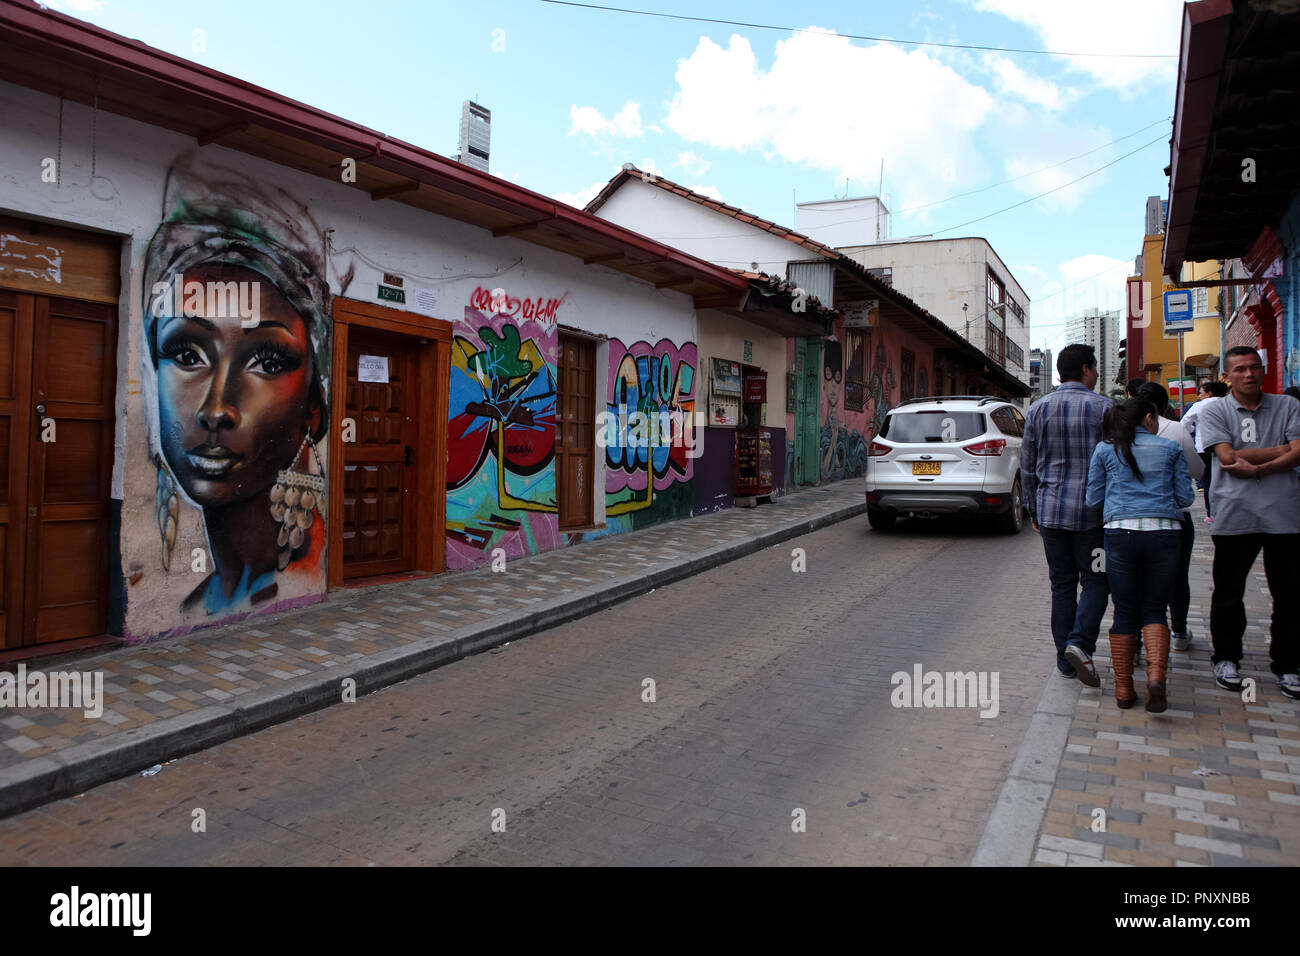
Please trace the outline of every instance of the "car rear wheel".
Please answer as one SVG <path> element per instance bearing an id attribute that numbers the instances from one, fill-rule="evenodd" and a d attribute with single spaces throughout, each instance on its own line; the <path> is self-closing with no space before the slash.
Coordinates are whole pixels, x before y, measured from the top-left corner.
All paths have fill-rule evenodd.
<path id="1" fill-rule="evenodd" d="M 892 529 L 895 525 L 897 520 L 897 516 L 882 509 L 868 508 L 867 513 L 868 521 L 872 529 L 879 531 L 884 531 Z"/>
<path id="2" fill-rule="evenodd" d="M 1012 490 L 1012 506 L 1005 514 L 998 517 L 998 522 L 1000 530 L 1007 534 L 1019 534 L 1024 528 L 1024 514 L 1021 485 L 1018 477 L 1014 482 Z"/>

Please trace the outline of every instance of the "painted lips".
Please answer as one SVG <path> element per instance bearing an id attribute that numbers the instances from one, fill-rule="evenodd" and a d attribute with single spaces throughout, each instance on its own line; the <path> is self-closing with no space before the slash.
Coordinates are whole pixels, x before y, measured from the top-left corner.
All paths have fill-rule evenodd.
<path id="1" fill-rule="evenodd" d="M 211 478 L 224 477 L 240 463 L 243 458 L 224 446 L 201 445 L 191 449 L 185 454 L 197 473 L 204 477 Z"/>

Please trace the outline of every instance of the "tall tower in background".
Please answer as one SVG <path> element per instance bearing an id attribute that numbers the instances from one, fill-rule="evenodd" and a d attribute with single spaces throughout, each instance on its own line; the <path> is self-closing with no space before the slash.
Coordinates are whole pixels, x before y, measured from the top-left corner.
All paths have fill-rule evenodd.
<path id="1" fill-rule="evenodd" d="M 1097 355 L 1099 376 L 1095 390 L 1105 395 L 1111 387 L 1118 369 L 1119 312 L 1106 312 L 1093 308 L 1069 320 L 1067 327 L 1067 339 L 1069 344 L 1079 343 L 1091 346 Z"/>
<path id="2" fill-rule="evenodd" d="M 490 134 L 491 114 L 489 110 L 469 100 L 463 102 L 457 161 L 483 172 L 489 172 Z"/>

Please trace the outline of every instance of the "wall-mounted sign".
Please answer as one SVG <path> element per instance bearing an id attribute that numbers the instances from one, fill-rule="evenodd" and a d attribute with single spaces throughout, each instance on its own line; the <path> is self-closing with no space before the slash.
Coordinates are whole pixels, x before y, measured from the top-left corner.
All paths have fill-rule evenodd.
<path id="1" fill-rule="evenodd" d="M 750 403 L 766 403 L 766 388 L 767 380 L 766 371 L 753 374 L 746 375 L 744 379 L 744 401 Z"/>
<path id="2" fill-rule="evenodd" d="M 388 285 L 399 288 L 404 287 L 404 280 L 400 275 L 385 273 L 383 277 L 383 282 Z"/>
<path id="3" fill-rule="evenodd" d="M 412 294 L 411 307 L 416 311 L 431 316 L 438 316 L 438 296 L 436 290 L 416 287 L 411 290 Z"/>
<path id="4" fill-rule="evenodd" d="M 358 356 L 358 381 L 372 383 L 389 383 L 389 377 L 388 356 L 363 355 Z"/>
<path id="5" fill-rule="evenodd" d="M 879 301 L 874 299 L 851 303 L 844 306 L 843 311 L 845 319 L 845 328 L 851 328 L 874 327 L 877 323 L 879 311 Z"/>
<path id="6" fill-rule="evenodd" d="M 405 304 L 405 291 L 381 284 L 378 287 L 378 298 L 382 300 Z"/>
<path id="7" fill-rule="evenodd" d="M 740 364 L 725 359 L 715 358 L 711 361 L 713 365 L 713 393 L 739 396 L 742 392 L 742 385 Z"/>

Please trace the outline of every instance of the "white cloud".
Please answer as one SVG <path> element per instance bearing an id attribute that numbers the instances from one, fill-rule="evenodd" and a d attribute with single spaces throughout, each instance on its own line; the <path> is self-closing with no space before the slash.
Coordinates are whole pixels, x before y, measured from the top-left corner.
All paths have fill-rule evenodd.
<path id="1" fill-rule="evenodd" d="M 640 138 L 644 135 L 638 102 L 629 102 L 611 119 L 606 119 L 600 111 L 590 106 L 571 105 L 571 127 L 568 135 L 579 133 L 595 136 L 604 135 L 631 138 Z"/>
<path id="2" fill-rule="evenodd" d="M 1121 260 L 1098 254 L 1086 254 L 1061 262 L 1052 273 L 1023 264 L 1014 266 L 1013 271 L 1021 280 L 1031 298 L 1030 320 L 1030 341 L 1033 348 L 1047 347 L 1058 353 L 1067 343 L 1067 321 L 1093 307 L 1109 312 L 1125 308 L 1126 280 L 1133 268 L 1133 259 Z"/>
<path id="3" fill-rule="evenodd" d="M 1025 102 L 1053 111 L 1059 111 L 1067 105 L 1070 98 L 1057 84 L 1049 80 L 1027 73 L 1008 58 L 1000 56 L 988 56 L 986 62 L 993 73 L 997 89 L 1001 92 L 1020 99 Z"/>
<path id="4" fill-rule="evenodd" d="M 558 192 L 550 194 L 552 198 L 560 202 L 565 203 L 576 208 L 581 209 L 597 195 L 607 184 L 608 180 L 603 180 L 573 192 Z"/>
<path id="5" fill-rule="evenodd" d="M 1014 110 L 1001 114 L 994 124 L 994 131 L 1004 156 L 1005 178 L 1017 180 L 1010 187 L 1025 196 L 1036 196 L 1049 193 L 1031 207 L 1044 212 L 1069 212 L 1078 208 L 1088 194 L 1106 185 L 1109 179 L 1109 170 L 1103 170 L 1070 185 L 1065 185 L 1104 166 L 1119 154 L 1111 143 L 1114 135 L 1106 128 L 1085 123 L 1070 123 L 1066 119 Z M 1143 141 L 1131 142 L 1130 149 L 1140 146 Z M 1066 162 L 1061 161 L 1072 156 L 1079 157 Z M 1156 155 L 1157 147 L 1151 146 L 1152 154 Z"/>
<path id="6" fill-rule="evenodd" d="M 705 175 L 711 167 L 712 163 L 692 152 L 679 153 L 676 160 L 672 165 L 681 168 L 690 175 L 697 176 Z"/>
<path id="7" fill-rule="evenodd" d="M 1038 0 L 969 0 L 978 10 L 996 13 L 1024 25 L 1033 31 L 1046 49 L 1062 52 L 1169 55 L 1172 59 L 1098 57 L 1036 58 L 1068 63 L 1074 68 L 1086 72 L 1098 85 L 1132 95 L 1136 87 L 1154 81 L 1172 83 L 1175 75 L 1181 34 L 1182 0 L 1089 0 L 1088 4 Z M 1021 46 L 1026 44 L 1008 42 L 1000 45 Z"/>
<path id="8" fill-rule="evenodd" d="M 886 44 L 859 46 L 828 31 L 798 34 L 777 43 L 770 69 L 761 67 L 748 40 L 733 34 L 726 49 L 703 37 L 692 54 L 677 65 L 677 88 L 665 124 L 686 141 L 720 149 L 752 150 L 826 172 L 828 183 L 847 179 L 875 185 L 884 159 L 886 183 L 904 206 L 931 200 L 978 181 L 986 172 L 971 143 L 971 134 L 982 125 L 996 103 L 988 92 L 922 51 L 905 52 Z"/>

